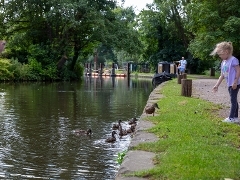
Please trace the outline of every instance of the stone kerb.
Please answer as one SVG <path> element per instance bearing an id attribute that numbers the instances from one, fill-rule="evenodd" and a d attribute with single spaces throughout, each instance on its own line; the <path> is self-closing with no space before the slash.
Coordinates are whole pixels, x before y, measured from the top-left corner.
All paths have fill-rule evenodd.
<path id="1" fill-rule="evenodd" d="M 144 178 L 140 178 L 126 175 L 131 174 L 137 171 L 140 171 L 150 169 L 154 167 L 153 159 L 155 156 L 155 154 L 151 152 L 136 150 L 132 150 L 134 146 L 136 146 L 140 143 L 149 142 L 153 142 L 158 141 L 159 138 L 152 133 L 147 132 L 146 130 L 154 126 L 154 124 L 147 120 L 147 117 L 144 111 L 139 120 L 139 122 L 136 128 L 136 131 L 133 137 L 129 146 L 129 150 L 125 156 L 123 162 L 120 167 L 115 179 L 116 180 L 144 180 Z M 159 85 L 151 92 L 151 93 L 148 100 L 146 105 L 158 102 L 162 95 L 160 92 L 160 88 L 165 84 L 163 83 Z M 159 110 L 157 110 L 155 114 L 156 116 L 160 110 Z"/>

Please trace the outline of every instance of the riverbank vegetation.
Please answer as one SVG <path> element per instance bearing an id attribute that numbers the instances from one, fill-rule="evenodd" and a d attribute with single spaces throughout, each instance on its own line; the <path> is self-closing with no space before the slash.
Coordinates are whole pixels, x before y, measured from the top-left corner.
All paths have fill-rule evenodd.
<path id="1" fill-rule="evenodd" d="M 235 124 L 222 123 L 220 118 L 217 113 L 222 106 L 218 105 L 196 98 L 190 98 L 181 96 L 181 85 L 177 84 L 175 80 L 166 82 L 167 84 L 161 90 L 163 96 L 158 103 L 160 108 L 159 115 L 147 118 L 156 125 L 148 131 L 157 135 L 159 138 L 158 142 L 144 143 L 139 145 L 134 148 L 135 149 L 150 151 L 156 153 L 155 161 L 155 168 L 150 170 L 136 173 L 135 175 L 152 179 L 225 179 L 223 178 L 239 179 L 240 175 L 240 152 L 239 154 L 240 142 L 239 136 L 240 126 Z"/>
<path id="2" fill-rule="evenodd" d="M 178 61 L 183 55 L 188 62 L 188 72 L 201 74 L 207 69 L 214 67 L 218 70 L 219 62 L 216 58 L 208 56 L 217 42 L 225 40 L 233 42 L 234 48 L 234 55 L 239 58 L 240 56 L 240 43 L 239 39 L 240 23 L 239 3 L 235 0 L 211 1 L 182 1 L 170 0 L 166 1 L 154 0 L 154 3 L 148 4 L 146 9 L 141 11 L 137 15 L 133 7 L 125 7 L 120 5 L 124 0 L 114 1 L 105 0 L 99 1 L 85 0 L 39 1 L 31 0 L 23 2 L 20 0 L 12 0 L 10 1 L 1 1 L 0 6 L 0 39 L 5 40 L 0 42 L 0 52 L 4 65 L 1 69 L 1 80 L 37 80 L 35 81 L 47 80 L 51 81 L 58 80 L 79 80 L 83 74 L 86 64 L 91 64 L 91 68 L 95 70 L 99 68 L 100 64 L 104 64 L 106 68 L 111 68 L 113 62 L 117 64 L 120 69 L 124 69 L 127 61 L 133 64 L 133 71 L 142 72 L 149 72 L 153 73 L 157 71 L 157 66 L 160 61 L 172 62 Z"/>

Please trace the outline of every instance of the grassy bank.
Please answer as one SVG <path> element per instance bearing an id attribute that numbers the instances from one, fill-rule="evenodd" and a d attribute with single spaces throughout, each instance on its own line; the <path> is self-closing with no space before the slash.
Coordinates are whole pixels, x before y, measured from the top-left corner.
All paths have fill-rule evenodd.
<path id="1" fill-rule="evenodd" d="M 181 85 L 177 84 L 177 80 L 175 78 L 174 80 L 166 82 L 166 85 L 161 89 L 161 93 L 165 96 L 157 102 L 161 109 L 158 111 L 159 115 L 154 117 L 148 117 L 149 120 L 155 123 L 155 126 L 151 129 L 149 131 L 157 135 L 160 139 L 159 141 L 152 143 L 146 143 L 138 145 L 135 149 L 151 151 L 156 153 L 155 162 L 155 168 L 150 170 L 136 173 L 135 175 L 142 177 L 147 177 L 150 179 L 167 179 L 171 180 L 182 179 L 223 179 L 225 178 L 240 179 L 240 126 L 235 124 L 222 123 L 220 117 L 218 117 L 217 112 L 221 107 L 221 106 L 199 99 L 180 96 Z"/>

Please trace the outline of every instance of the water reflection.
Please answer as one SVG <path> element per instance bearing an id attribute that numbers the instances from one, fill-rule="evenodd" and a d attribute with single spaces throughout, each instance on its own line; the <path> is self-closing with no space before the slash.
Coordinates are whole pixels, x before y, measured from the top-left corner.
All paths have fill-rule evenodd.
<path id="1" fill-rule="evenodd" d="M 114 179 L 118 166 L 116 161 L 117 153 L 126 149 L 130 141 L 130 137 L 128 136 L 119 139 L 114 143 L 106 143 L 105 139 L 111 135 L 111 128 L 113 123 L 117 123 L 119 119 L 126 121 L 131 118 L 140 116 L 148 98 L 149 94 L 152 90 L 151 80 L 147 79 L 143 80 L 132 79 L 128 82 L 126 78 L 111 78 L 107 77 L 99 78 L 86 77 L 82 83 L 71 82 L 49 83 L 0 84 L 0 178 L 47 179 L 51 178 L 56 179 Z M 71 131 L 78 128 L 86 130 L 90 127 L 93 131 L 92 136 L 77 136 Z"/>

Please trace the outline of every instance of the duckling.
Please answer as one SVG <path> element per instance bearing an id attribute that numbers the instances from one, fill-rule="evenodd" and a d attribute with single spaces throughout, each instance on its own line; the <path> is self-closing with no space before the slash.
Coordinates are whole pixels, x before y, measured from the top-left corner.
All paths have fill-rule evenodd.
<path id="1" fill-rule="evenodd" d="M 77 130 L 73 130 L 73 134 L 74 133 L 77 135 L 91 135 L 92 134 L 92 130 L 90 129 L 86 130 L 76 129 Z"/>
<path id="2" fill-rule="evenodd" d="M 118 124 L 113 124 L 112 130 L 113 129 L 114 130 L 118 130 L 120 125 L 122 121 L 120 120 L 118 120 Z"/>
<path id="3" fill-rule="evenodd" d="M 145 109 L 145 113 L 148 114 L 153 114 L 154 117 L 155 108 L 156 108 L 160 109 L 159 108 L 157 103 L 153 103 L 151 106 L 147 106 Z"/>
<path id="4" fill-rule="evenodd" d="M 112 131 L 112 136 L 107 138 L 105 141 L 106 142 L 110 142 L 108 143 L 112 142 L 115 142 L 116 140 L 115 134 L 117 134 L 116 131 Z"/>
<path id="5" fill-rule="evenodd" d="M 137 122 L 137 118 L 135 117 L 130 120 L 128 122 L 129 125 L 136 124 Z"/>

